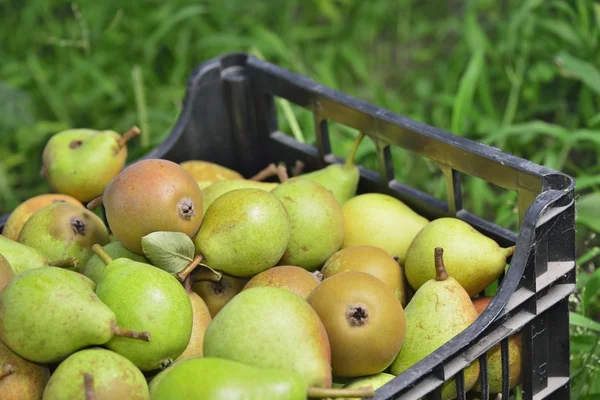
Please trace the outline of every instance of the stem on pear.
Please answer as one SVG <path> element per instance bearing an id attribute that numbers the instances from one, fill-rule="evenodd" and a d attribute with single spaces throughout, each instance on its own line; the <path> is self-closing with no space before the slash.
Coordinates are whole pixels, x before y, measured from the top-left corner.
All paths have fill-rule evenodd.
<path id="1" fill-rule="evenodd" d="M 443 259 L 443 248 L 439 247 L 436 247 L 434 253 L 435 264 L 436 272 L 436 281 L 443 281 L 449 278 Z"/>
<path id="2" fill-rule="evenodd" d="M 113 261 L 113 260 L 109 254 L 103 249 L 103 247 L 98 244 L 94 244 L 92 247 L 92 251 L 107 265 Z"/>
<path id="3" fill-rule="evenodd" d="M 256 181 L 264 181 L 264 180 L 273 176 L 277 174 L 277 166 L 273 163 L 271 163 L 265 168 L 249 179 L 249 180 Z"/>
<path id="4" fill-rule="evenodd" d="M 198 254 L 187 266 L 177 273 L 176 278 L 181 282 L 183 282 L 186 278 L 200 263 L 203 259 L 202 255 Z"/>
<path id="5" fill-rule="evenodd" d="M 47 265 L 61 268 L 77 268 L 79 264 L 79 260 L 75 257 L 71 257 L 73 258 L 59 260 L 50 262 Z"/>
<path id="6" fill-rule="evenodd" d="M 506 258 L 507 258 L 513 255 L 516 248 L 516 245 L 510 247 L 505 249 L 506 253 Z"/>
<path id="7" fill-rule="evenodd" d="M 277 166 L 277 175 L 280 181 L 280 182 L 284 182 L 288 180 L 289 178 L 286 168 L 282 165 L 278 165 L 280 166 Z"/>
<path id="8" fill-rule="evenodd" d="M 86 206 L 87 209 L 92 211 L 98 207 L 103 204 L 103 195 L 91 200 Z"/>
<path id="9" fill-rule="evenodd" d="M 364 132 L 360 132 L 358 136 L 353 145 L 353 147 L 348 157 L 345 162 L 345 167 L 350 167 L 355 165 L 355 157 L 359 146 L 365 136 Z"/>
<path id="10" fill-rule="evenodd" d="M 204 264 L 199 264 L 204 268 L 194 270 L 190 275 L 189 274 L 192 286 L 194 283 L 202 281 L 220 282 L 222 278 L 222 273 L 219 272 L 211 268 Z"/>
<path id="11" fill-rule="evenodd" d="M 370 398 L 375 396 L 375 392 L 372 386 L 364 386 L 366 387 L 354 388 L 331 388 L 309 387 L 307 393 L 308 397 L 315 398 L 324 398 L 328 397 L 333 398 L 346 398 L 353 397 L 366 398 Z"/>
<path id="12" fill-rule="evenodd" d="M 94 379 L 92 375 L 85 373 L 84 374 L 84 378 L 85 396 L 86 400 L 96 400 L 96 398 L 93 385 L 94 385 Z"/>
<path id="13" fill-rule="evenodd" d="M 114 336 L 125 337 L 141 340 L 148 342 L 150 342 L 151 338 L 151 334 L 145 331 L 141 332 L 131 330 L 115 325 L 113 331 Z"/>
<path id="14" fill-rule="evenodd" d="M 126 145 L 128 141 L 139 135 L 140 135 L 141 131 L 140 130 L 137 126 L 134 126 L 120 138 L 118 142 L 119 148 L 121 149 Z"/>
<path id="15" fill-rule="evenodd" d="M 292 174 L 293 177 L 298 176 L 304 171 L 305 165 L 301 160 L 296 160 L 294 168 Z"/>
<path id="16" fill-rule="evenodd" d="M 184 289 L 185 289 L 188 294 L 190 294 L 192 291 L 192 282 L 191 278 L 192 276 L 191 274 L 187 276 L 183 282 Z"/>
<path id="17" fill-rule="evenodd" d="M 0 380 L 12 374 L 15 370 L 12 364 L 5 364 L 1 366 L 0 367 Z"/>

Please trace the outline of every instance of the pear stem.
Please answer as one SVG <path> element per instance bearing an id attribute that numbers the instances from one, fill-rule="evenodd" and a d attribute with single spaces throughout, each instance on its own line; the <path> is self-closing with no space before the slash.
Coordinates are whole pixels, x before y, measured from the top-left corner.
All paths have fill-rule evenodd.
<path id="1" fill-rule="evenodd" d="M 265 168 L 249 179 L 249 180 L 256 181 L 264 181 L 264 180 L 273 176 L 277 174 L 277 166 L 273 163 L 271 163 Z"/>
<path id="2" fill-rule="evenodd" d="M 103 247 L 98 244 L 94 244 L 92 247 L 92 251 L 107 265 L 113 261 L 113 260 L 110 256 L 103 248 Z"/>
<path id="3" fill-rule="evenodd" d="M 220 282 L 222 278 L 222 273 L 219 272 L 203 264 L 199 264 L 204 268 L 195 270 L 190 274 L 191 280 L 192 285 L 196 283 L 201 281 Z"/>
<path id="4" fill-rule="evenodd" d="M 134 126 L 120 138 L 118 142 L 119 148 L 121 149 L 126 145 L 128 141 L 139 135 L 140 135 L 141 131 L 140 130 L 137 126 Z"/>
<path id="5" fill-rule="evenodd" d="M 181 282 L 183 282 L 186 278 L 200 263 L 203 259 L 202 255 L 198 254 L 187 266 L 177 273 L 176 278 Z"/>
<path id="6" fill-rule="evenodd" d="M 506 251 L 506 256 L 507 258 L 513 255 L 516 248 L 516 245 L 510 247 L 505 249 Z"/>
<path id="7" fill-rule="evenodd" d="M 354 388 L 331 388 L 309 387 L 307 393 L 308 397 L 315 398 L 324 398 L 328 397 L 333 398 L 347 398 L 351 397 L 368 398 L 374 397 L 375 395 L 374 389 L 370 386 L 364 386 L 366 387 Z"/>
<path id="8" fill-rule="evenodd" d="M 148 332 L 140 332 L 131 330 L 115 325 L 113 331 L 114 336 L 125 337 L 141 340 L 148 342 L 150 342 L 151 338 L 151 334 Z"/>
<path id="9" fill-rule="evenodd" d="M 277 167 L 277 175 L 280 181 L 280 182 L 284 182 L 288 180 L 289 178 L 287 171 L 285 167 L 281 165 L 280 165 L 278 166 Z"/>
<path id="10" fill-rule="evenodd" d="M 84 374 L 84 378 L 85 396 L 86 400 L 96 400 L 96 398 L 93 385 L 94 385 L 94 379 L 92 375 L 86 373 Z"/>
<path id="11" fill-rule="evenodd" d="M 183 282 L 183 284 L 184 288 L 189 295 L 192 291 L 192 279 L 191 281 L 192 276 L 191 274 L 187 276 Z"/>
<path id="12" fill-rule="evenodd" d="M 0 367 L 0 380 L 12 374 L 15 370 L 12 364 L 5 364 L 1 366 Z"/>
<path id="13" fill-rule="evenodd" d="M 47 265 L 61 268 L 77 268 L 79 264 L 79 260 L 75 257 L 71 257 L 73 258 L 59 260 L 50 262 Z"/>
<path id="14" fill-rule="evenodd" d="M 303 171 L 305 167 L 305 164 L 300 160 L 296 160 L 294 168 L 292 174 L 294 177 L 300 175 Z"/>
<path id="15" fill-rule="evenodd" d="M 87 209 L 92 211 L 98 207 L 103 204 L 103 197 L 102 195 L 92 200 L 91 201 L 87 203 L 86 207 Z"/>
<path id="16" fill-rule="evenodd" d="M 360 132 L 358 136 L 353 145 L 353 147 L 348 157 L 345 162 L 345 167 L 350 167 L 355 165 L 355 157 L 359 146 L 365 136 L 364 132 Z"/>
<path id="17" fill-rule="evenodd" d="M 443 248 L 439 247 L 436 247 L 434 253 L 435 264 L 436 272 L 436 281 L 445 281 L 449 276 L 445 267 L 443 259 Z"/>

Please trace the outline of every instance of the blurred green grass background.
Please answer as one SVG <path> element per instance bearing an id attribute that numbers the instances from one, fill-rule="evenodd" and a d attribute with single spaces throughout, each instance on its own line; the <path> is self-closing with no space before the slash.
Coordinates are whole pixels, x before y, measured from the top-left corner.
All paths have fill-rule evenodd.
<path id="1" fill-rule="evenodd" d="M 188 75 L 201 62 L 229 51 L 246 51 L 336 89 L 414 119 L 493 146 L 576 177 L 578 196 L 578 291 L 573 297 L 573 311 L 584 318 L 573 324 L 572 349 L 573 395 L 582 399 L 600 395 L 598 332 L 600 273 L 595 273 L 599 253 L 596 233 L 600 227 L 600 4 L 591 0 L 499 0 L 460 1 L 374 0 L 238 1 L 206 0 L 77 1 L 5 0 L 0 3 L 0 212 L 5 214 L 26 198 L 50 190 L 40 176 L 42 148 L 50 135 L 73 126 L 124 131 L 136 123 L 145 135 L 130 146 L 130 158 L 138 157 L 166 138 L 179 115 Z M 475 179 L 465 180 L 466 208 L 505 227 L 515 228 L 515 196 Z M 394 159 L 397 179 L 443 199 L 443 181 L 435 166 L 401 150 Z M 281 128 L 290 133 L 300 130 L 304 141 L 314 143 L 310 113 L 294 108 L 298 130 L 282 112 Z M 334 153 L 345 156 L 356 133 L 339 125 L 331 128 Z M 374 166 L 373 147 L 366 141 L 359 154 L 361 164 Z"/>

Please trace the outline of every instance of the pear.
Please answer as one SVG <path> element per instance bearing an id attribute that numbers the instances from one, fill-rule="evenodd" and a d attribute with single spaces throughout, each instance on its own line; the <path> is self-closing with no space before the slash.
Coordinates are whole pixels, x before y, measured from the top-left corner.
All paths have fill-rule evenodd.
<path id="1" fill-rule="evenodd" d="M 15 276 L 15 272 L 10 264 L 2 254 L 0 254 L 0 292 Z"/>
<path id="2" fill-rule="evenodd" d="M 390 367 L 390 372 L 395 375 L 399 375 L 430 354 L 471 325 L 477 319 L 478 314 L 468 294 L 454 278 L 448 275 L 444 264 L 442 248 L 437 248 L 431 253 L 435 260 L 436 278 L 428 281 L 418 289 L 405 309 L 407 326 L 405 341 L 402 349 Z M 465 391 L 471 390 L 479 376 L 479 364 L 477 360 L 464 370 L 464 381 Z M 443 384 L 442 393 L 442 400 L 450 400 L 456 398 L 456 385 L 453 378 Z"/>
<path id="3" fill-rule="evenodd" d="M 20 357 L 13 352 L 0 340 L 0 399 L 5 400 L 39 400 L 42 396 L 43 391 L 50 376 L 49 371 L 47 367 L 30 362 Z"/>
<path id="4" fill-rule="evenodd" d="M 37 268 L 45 266 L 58 266 L 71 269 L 75 269 L 79 264 L 77 257 L 73 257 L 62 260 L 51 262 L 46 255 L 36 249 L 0 235 L 0 252 L 6 259 L 11 266 L 15 275 L 28 269 Z"/>
<path id="5" fill-rule="evenodd" d="M 124 167 L 127 157 L 126 142 L 140 133 L 138 127 L 134 127 L 123 136 L 112 130 L 70 129 L 56 133 L 47 142 L 42 155 L 43 163 L 43 173 L 50 185 L 54 191 L 72 196 L 82 202 L 87 202 L 101 195 L 105 187 Z"/>
<path id="6" fill-rule="evenodd" d="M 210 312 L 206 304 L 198 294 L 191 290 L 191 281 L 186 281 L 186 291 L 190 300 L 192 308 L 192 332 L 187 346 L 183 353 L 174 361 L 178 361 L 189 358 L 202 357 L 203 355 L 203 350 L 204 336 L 207 329 L 212 320 Z"/>
<path id="7" fill-rule="evenodd" d="M 76 257 L 82 267 L 93 254 L 91 246 L 98 243 L 103 245 L 109 243 L 108 232 L 102 220 L 91 211 L 65 202 L 49 205 L 33 214 L 25 224 L 20 232 L 18 242 L 33 247 L 46 255 L 51 262 Z"/>
<path id="8" fill-rule="evenodd" d="M 115 315 L 96 295 L 79 273 L 55 267 L 46 267 L 26 270 L 14 278 L 0 293 L 0 339 L 14 352 L 27 360 L 39 363 L 51 363 L 60 361 L 74 352 L 88 346 L 105 344 L 115 335 L 126 336 L 140 341 L 149 339 L 149 333 L 131 331 L 118 326 Z"/>
<path id="9" fill-rule="evenodd" d="M 514 247 L 502 248 L 494 241 L 476 230 L 469 224 L 459 219 L 448 217 L 437 219 L 429 223 L 415 238 L 408 250 L 405 263 L 405 271 L 409 284 L 416 290 L 429 280 L 435 278 L 435 270 L 434 261 L 430 256 L 436 247 L 441 247 L 445 249 L 444 261 L 449 275 L 456 279 L 472 298 L 483 290 L 504 272 L 508 257 L 514 253 Z"/>
<path id="10" fill-rule="evenodd" d="M 201 189 L 203 189 L 209 186 L 213 183 L 225 180 L 245 179 L 244 177 L 238 172 L 218 164 L 201 160 L 188 160 L 179 164 L 192 175 Z"/>
<path id="11" fill-rule="evenodd" d="M 211 317 L 214 318 L 225 305 L 236 295 L 240 292 L 248 281 L 247 279 L 239 278 L 223 274 L 221 279 L 217 281 L 205 280 L 201 280 L 193 283 L 192 287 L 193 291 L 199 295 L 205 303 L 209 310 Z"/>
<path id="12" fill-rule="evenodd" d="M 403 346 L 406 329 L 406 317 L 402 306 L 391 288 L 379 279 L 367 273 L 358 271 L 348 271 L 325 279 L 306 299 L 319 316 L 325 327 L 331 348 L 333 376 L 347 378 L 358 377 L 380 373 L 390 366 Z"/>
<path id="13" fill-rule="evenodd" d="M 315 289 L 322 280 L 322 274 L 317 271 L 311 273 L 301 267 L 293 266 L 277 266 L 262 272 L 256 275 L 244 286 L 243 291 L 254 287 L 267 286 L 284 288 L 306 299 L 310 293 Z"/>
<path id="14" fill-rule="evenodd" d="M 230 180 L 223 180 L 212 184 L 203 189 L 203 204 L 205 213 L 210 205 L 218 198 L 222 195 L 236 189 L 260 189 L 266 191 L 270 191 L 279 185 L 277 183 L 269 182 L 263 182 L 245 179 Z"/>
<path id="15" fill-rule="evenodd" d="M 303 298 L 285 289 L 274 287 L 255 287 L 239 293 L 214 317 L 206 332 L 204 339 L 204 356 L 228 359 L 257 367 L 280 369 L 299 373 L 310 386 L 330 387 L 332 382 L 331 367 L 331 351 L 325 327 L 316 313 Z"/>
<path id="16" fill-rule="evenodd" d="M 522 377 L 521 371 L 522 365 L 522 340 L 521 333 L 512 334 L 508 339 L 509 371 L 509 388 L 512 390 L 521 383 Z M 487 352 L 488 367 L 488 385 L 490 393 L 502 393 L 502 364 L 501 347 L 499 343 Z M 490 303 L 493 297 L 481 297 L 473 300 L 473 304 L 480 315 Z M 476 392 L 481 392 L 481 378 L 480 376 L 472 390 Z"/>
<path id="17" fill-rule="evenodd" d="M 324 278 L 326 279 L 337 274 L 348 271 L 360 271 L 368 273 L 380 279 L 394 290 L 395 295 L 404 307 L 407 303 L 407 299 L 404 281 L 404 273 L 402 268 L 395 259 L 382 249 L 374 246 L 361 245 L 348 247 L 337 252 L 328 259 L 321 270 Z"/>
<path id="18" fill-rule="evenodd" d="M 114 352 L 101 348 L 89 348 L 77 352 L 71 355 L 62 362 L 53 373 L 44 392 L 43 400 L 85 400 L 90 398 L 86 396 L 86 391 L 94 393 L 95 399 L 114 399 L 145 400 L 149 399 L 149 390 L 144 376 L 141 371 L 126 358 Z M 89 384 L 83 377 L 87 375 L 93 378 Z"/>
<path id="19" fill-rule="evenodd" d="M 346 201 L 355 196 L 359 181 L 360 176 L 360 172 L 354 161 L 357 150 L 365 135 L 361 132 L 355 142 L 350 154 L 344 164 L 333 164 L 319 170 L 299 175 L 298 178 L 310 180 L 320 184 L 330 190 L 340 205 L 343 205 Z"/>
<path id="20" fill-rule="evenodd" d="M 144 255 L 141 242 L 142 237 L 157 231 L 183 232 L 191 238 L 197 233 L 203 219 L 202 204 L 202 193 L 191 174 L 176 163 L 161 159 L 145 159 L 136 162 L 126 168 L 107 184 L 101 199 L 87 206 L 92 208 L 101 201 L 104 205 L 106 217 L 112 232 L 125 248 L 140 255 Z"/>
<path id="21" fill-rule="evenodd" d="M 102 249 L 113 259 L 122 258 L 127 258 L 133 261 L 150 264 L 149 260 L 143 256 L 132 252 L 123 247 L 119 241 L 107 243 Z M 88 260 L 81 272 L 92 280 L 97 283 L 100 281 L 106 265 L 98 255 L 94 254 Z"/>
<path id="22" fill-rule="evenodd" d="M 344 235 L 344 221 L 340 205 L 330 191 L 324 188 L 321 184 L 308 180 L 293 178 L 280 184 L 271 193 L 283 203 L 288 214 L 291 224 L 291 231 L 289 243 L 286 250 L 278 264 L 299 266 L 309 271 L 313 271 L 322 266 L 324 262 L 340 248 Z"/>
<path id="23" fill-rule="evenodd" d="M 21 230 L 26 221 L 38 210 L 48 205 L 58 202 L 67 202 L 78 206 L 83 207 L 80 201 L 71 196 L 60 194 L 41 194 L 28 199 L 17 206 L 11 213 L 2 230 L 2 235 L 16 241 Z"/>
<path id="24" fill-rule="evenodd" d="M 370 387 L 374 390 L 376 390 L 383 386 L 390 381 L 396 376 L 388 373 L 383 372 L 378 374 L 363 377 L 352 380 L 351 382 L 343 386 L 344 388 L 349 389 L 368 387 Z M 358 398 L 348 398 L 345 400 L 361 400 Z"/>
<path id="25" fill-rule="evenodd" d="M 168 366 L 184 352 L 190 340 L 193 320 L 192 307 L 189 296 L 176 278 L 168 272 L 144 263 L 136 262 L 126 258 L 111 259 L 100 246 L 95 245 L 93 250 L 107 264 L 101 279 L 96 288 L 96 294 L 115 314 L 119 325 L 132 330 L 149 331 L 152 335 L 152 340 L 148 342 L 137 341 L 126 337 L 114 337 L 104 345 L 109 349 L 126 357 L 144 372 Z"/>
<path id="26" fill-rule="evenodd" d="M 283 204 L 271 193 L 258 189 L 236 189 L 221 196 L 213 202 L 207 211 L 200 230 L 194 240 L 197 252 L 203 256 L 204 261 L 209 267 L 237 277 L 250 277 L 276 265 L 281 258 L 290 240 L 290 220 Z"/>
<path id="27" fill-rule="evenodd" d="M 367 193 L 356 196 L 345 203 L 342 208 L 345 229 L 343 242 L 341 247 L 345 248 L 358 245 L 369 245 L 379 247 L 386 251 L 391 255 L 399 258 L 400 263 L 404 265 L 404 261 L 407 249 L 417 234 L 429 221 L 415 212 L 401 201 L 389 195 L 377 193 Z"/>

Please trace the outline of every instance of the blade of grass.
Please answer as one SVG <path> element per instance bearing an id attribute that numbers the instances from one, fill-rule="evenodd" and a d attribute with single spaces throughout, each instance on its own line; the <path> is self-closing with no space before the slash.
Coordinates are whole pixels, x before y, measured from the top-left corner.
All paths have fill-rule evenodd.
<path id="1" fill-rule="evenodd" d="M 484 64 L 485 54 L 483 50 L 479 50 L 472 54 L 472 55 L 466 70 L 461 79 L 460 82 L 457 96 L 453 106 L 451 126 L 452 132 L 458 135 L 463 134 L 463 130 L 466 118 L 469 111 L 472 106 L 474 92 L 482 69 Z"/>
<path id="2" fill-rule="evenodd" d="M 131 72 L 133 82 L 138 121 L 139 121 L 141 129 L 140 140 L 140 144 L 142 148 L 148 147 L 150 143 L 150 125 L 148 120 L 146 100 L 144 90 L 144 82 L 141 68 L 139 65 L 135 65 Z"/>

